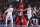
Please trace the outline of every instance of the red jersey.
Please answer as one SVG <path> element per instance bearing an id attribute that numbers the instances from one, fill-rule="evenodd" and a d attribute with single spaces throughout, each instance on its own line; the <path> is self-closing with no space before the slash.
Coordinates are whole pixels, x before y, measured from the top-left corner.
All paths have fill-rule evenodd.
<path id="1" fill-rule="evenodd" d="M 6 15 L 3 15 L 3 18 L 6 19 Z"/>

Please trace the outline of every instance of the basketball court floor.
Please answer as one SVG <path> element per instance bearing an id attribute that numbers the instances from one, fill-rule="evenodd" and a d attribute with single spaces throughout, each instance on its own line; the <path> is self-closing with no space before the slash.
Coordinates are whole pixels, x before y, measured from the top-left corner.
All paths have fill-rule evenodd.
<path id="1" fill-rule="evenodd" d="M 10 24 L 9 24 L 6 26 L 6 24 L 0 24 L 0 27 L 27 27 L 26 25 L 13 25 L 13 26 Z"/>
<path id="2" fill-rule="evenodd" d="M 15 24 L 12 26 L 12 24 L 9 24 L 6 26 L 6 24 L 0 24 L 0 27 L 26 27 L 28 26 L 24 25 L 15 25 Z M 37 25 L 34 25 L 30 27 L 40 27 L 40 25 L 36 26 Z"/>

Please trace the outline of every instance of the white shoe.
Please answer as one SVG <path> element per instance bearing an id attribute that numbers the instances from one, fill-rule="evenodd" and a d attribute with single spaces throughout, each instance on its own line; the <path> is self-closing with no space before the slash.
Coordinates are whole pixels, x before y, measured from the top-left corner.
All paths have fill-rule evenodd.
<path id="1" fill-rule="evenodd" d="M 7 27 L 7 24 L 6 25 Z"/>
<path id="2" fill-rule="evenodd" d="M 13 27 L 13 24 L 12 25 Z"/>
<path id="3" fill-rule="evenodd" d="M 28 27 L 28 22 L 27 25 Z"/>

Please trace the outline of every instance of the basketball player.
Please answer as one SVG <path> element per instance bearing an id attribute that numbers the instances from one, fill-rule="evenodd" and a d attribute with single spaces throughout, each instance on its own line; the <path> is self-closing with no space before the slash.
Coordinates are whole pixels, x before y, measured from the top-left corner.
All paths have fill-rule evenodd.
<path id="1" fill-rule="evenodd" d="M 27 26 L 28 26 L 30 19 L 32 16 L 31 12 L 31 8 L 29 4 L 28 7 L 29 8 L 27 8 L 23 11 L 27 10 L 27 14 L 26 14 L 28 17 L 28 21 Z"/>
<path id="2" fill-rule="evenodd" d="M 7 20 L 10 16 L 10 18 L 13 26 L 13 21 L 12 14 L 13 10 L 12 5 L 10 5 L 6 12 L 3 14 L 7 13 L 6 20 L 6 27 L 7 25 Z"/>
<path id="3" fill-rule="evenodd" d="M 37 25 L 37 11 L 36 7 L 34 7 L 33 14 L 34 14 L 33 17 L 33 24 Z M 35 23 L 35 21 L 36 21 L 36 22 Z"/>

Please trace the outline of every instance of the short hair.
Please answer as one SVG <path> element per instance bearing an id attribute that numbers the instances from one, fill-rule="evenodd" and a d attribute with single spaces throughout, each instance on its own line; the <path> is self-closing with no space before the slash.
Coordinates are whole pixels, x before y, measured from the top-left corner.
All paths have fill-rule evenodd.
<path id="1" fill-rule="evenodd" d="M 12 5 L 9 5 L 9 7 L 12 7 Z"/>

